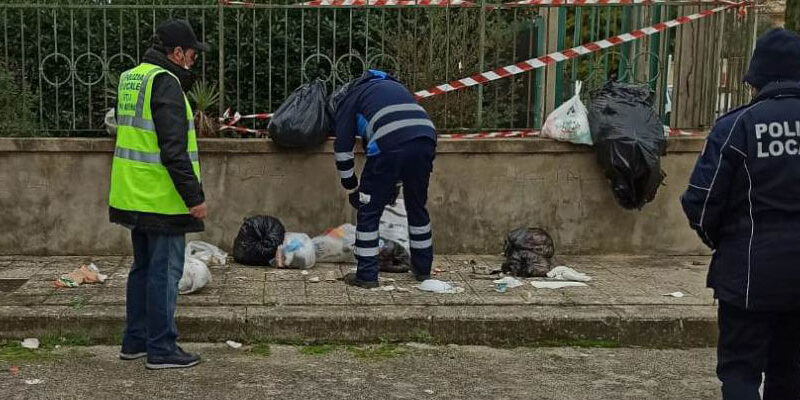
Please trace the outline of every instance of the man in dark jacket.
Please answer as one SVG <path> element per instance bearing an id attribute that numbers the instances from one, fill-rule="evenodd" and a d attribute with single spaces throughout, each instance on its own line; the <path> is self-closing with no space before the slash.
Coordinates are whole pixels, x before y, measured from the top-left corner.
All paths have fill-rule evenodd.
<path id="1" fill-rule="evenodd" d="M 428 186 L 435 156 L 436 134 L 434 126 L 425 110 L 420 106 L 405 86 L 384 72 L 370 69 L 361 77 L 340 88 L 332 97 L 336 137 L 334 144 L 336 165 L 343 187 L 349 191 L 350 204 L 357 209 L 357 231 L 354 251 L 358 261 L 357 273 L 344 276 L 346 284 L 367 288 L 377 287 L 379 268 L 377 258 L 380 250 L 379 223 L 385 207 L 395 202 L 401 184 L 408 215 L 411 259 L 411 269 L 417 280 L 422 281 L 429 277 L 433 258 L 432 233 L 430 219 L 426 207 Z M 360 184 L 356 175 L 353 150 L 357 137 L 361 138 L 367 158 Z"/>
<path id="2" fill-rule="evenodd" d="M 191 108 L 183 93 L 192 86 L 193 78 L 191 71 L 197 52 L 207 50 L 207 46 L 199 42 L 187 21 L 171 20 L 158 27 L 153 46 L 145 53 L 142 64 L 122 74 L 120 79 L 116 115 L 118 125 L 116 147 L 113 162 L 109 204 L 110 220 L 131 229 L 134 254 L 134 261 L 127 282 L 127 307 L 126 324 L 120 356 L 124 361 L 147 357 L 147 368 L 155 369 L 191 367 L 199 363 L 199 357 L 185 352 L 175 343 L 178 335 L 174 319 L 179 281 L 184 270 L 185 233 L 203 231 L 206 208 L 204 195 L 200 180 L 200 167 Z"/>
<path id="3" fill-rule="evenodd" d="M 691 226 L 714 252 L 707 281 L 719 302 L 718 320 L 719 332 L 717 375 L 721 381 L 724 399 L 758 399 L 764 373 L 764 399 L 800 399 L 800 36 L 781 28 L 767 33 L 758 40 L 745 80 L 757 91 L 752 102 L 720 118 L 710 134 L 681 201 Z"/>

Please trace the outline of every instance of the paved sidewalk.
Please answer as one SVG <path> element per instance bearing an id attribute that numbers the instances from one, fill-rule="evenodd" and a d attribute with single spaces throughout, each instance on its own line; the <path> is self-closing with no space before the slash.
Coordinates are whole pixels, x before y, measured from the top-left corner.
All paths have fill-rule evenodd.
<path id="1" fill-rule="evenodd" d="M 386 291 L 351 288 L 336 280 L 354 265 L 319 264 L 305 275 L 300 270 L 279 270 L 234 264 L 212 268 L 213 282 L 200 292 L 179 297 L 179 321 L 182 337 L 192 340 L 238 339 L 242 340 L 354 342 L 394 339 L 424 339 L 435 342 L 503 345 L 576 340 L 611 340 L 623 344 L 669 346 L 713 345 L 715 340 L 715 306 L 709 289 L 704 288 L 708 257 L 560 256 L 558 262 L 590 275 L 593 279 L 586 288 L 536 289 L 529 284 L 497 294 L 486 271 L 499 268 L 502 258 L 494 256 L 438 256 L 434 267 L 443 271 L 436 277 L 466 289 L 461 294 L 435 294 L 419 292 L 409 274 L 382 274 L 383 283 L 407 290 Z M 117 336 L 124 322 L 125 284 L 131 257 L 28 257 L 0 256 L 0 337 L 17 337 L 53 331 L 66 332 L 81 331 L 101 340 Z M 91 260 L 110 278 L 105 283 L 69 289 L 52 289 L 51 281 Z M 663 296 L 676 290 L 686 294 L 681 298 Z"/>

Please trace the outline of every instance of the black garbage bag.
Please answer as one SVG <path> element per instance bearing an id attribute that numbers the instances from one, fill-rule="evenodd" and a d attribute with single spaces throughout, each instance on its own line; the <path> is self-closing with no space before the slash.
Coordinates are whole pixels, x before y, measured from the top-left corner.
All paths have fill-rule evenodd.
<path id="1" fill-rule="evenodd" d="M 302 85 L 292 93 L 284 103 L 277 109 L 272 117 L 268 126 L 269 136 L 277 145 L 285 147 L 304 148 L 317 146 L 323 143 L 332 129 L 332 120 L 329 108 L 327 94 L 324 81 L 318 79 Z"/>
<path id="2" fill-rule="evenodd" d="M 666 175 L 660 167 L 660 157 L 666 153 L 666 139 L 662 122 L 653 106 L 653 92 L 647 87 L 621 83 L 612 81 L 594 93 L 589 109 L 589 122 L 597 160 L 611 184 L 612 190 L 617 201 L 625 209 L 640 209 L 654 198 Z"/>
<path id="3" fill-rule="evenodd" d="M 506 261 L 502 264 L 501 269 L 503 273 L 509 274 L 520 277 L 543 277 L 553 268 L 553 259 L 555 252 L 554 243 L 551 237 L 545 230 L 538 228 L 519 228 L 510 232 L 506 239 L 504 249 L 504 254 Z"/>
<path id="4" fill-rule="evenodd" d="M 391 240 L 383 240 L 383 244 L 380 249 L 378 256 L 378 263 L 381 272 L 396 273 L 407 273 L 410 269 L 410 254 L 401 244 Z"/>
<path id="5" fill-rule="evenodd" d="M 236 238 L 234 242 L 233 251 L 233 256 L 236 262 L 247 265 L 268 266 L 275 256 L 278 247 L 283 243 L 285 235 L 285 229 L 281 221 L 276 218 L 268 216 L 258 215 L 251 217 L 245 218 Z"/>

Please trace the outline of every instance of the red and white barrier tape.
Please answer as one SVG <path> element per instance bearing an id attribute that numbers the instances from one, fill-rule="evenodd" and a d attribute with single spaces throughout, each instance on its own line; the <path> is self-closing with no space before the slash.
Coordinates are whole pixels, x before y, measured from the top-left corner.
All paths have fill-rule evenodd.
<path id="1" fill-rule="evenodd" d="M 505 6 L 522 6 L 526 5 L 535 6 L 591 6 L 614 5 L 637 5 L 660 4 L 689 5 L 718 4 L 725 4 L 727 5 L 734 4 L 734 2 L 722 0 L 681 0 L 677 1 L 659 0 L 521 0 L 519 1 L 509 2 L 502 4 Z"/>
<path id="2" fill-rule="evenodd" d="M 752 3 L 742 2 L 719 7 L 668 21 L 620 35 L 611 37 L 603 40 L 589 43 L 566 50 L 553 53 L 489 71 L 458 80 L 429 89 L 416 92 L 414 96 L 417 100 L 431 97 L 504 78 L 543 67 L 580 56 L 613 47 L 670 29 L 729 9 L 746 7 Z"/>
<path id="3" fill-rule="evenodd" d="M 383 6 L 417 6 L 440 7 L 460 6 L 465 7 L 474 5 L 474 2 L 463 0 L 313 0 L 301 4 L 305 6 L 314 7 L 347 7 L 370 6 L 378 7 Z"/>
<path id="4" fill-rule="evenodd" d="M 674 1 L 662 0 L 521 0 L 499 4 L 488 4 L 483 6 L 490 10 L 504 8 L 526 6 L 593 6 L 616 5 L 639 5 L 658 4 L 691 5 L 731 4 L 732 2 L 724 0 L 678 0 Z M 302 3 L 298 3 L 294 6 L 309 7 L 388 7 L 411 6 L 434 7 L 481 7 L 481 5 L 469 0 L 313 0 Z M 219 4 L 223 6 L 235 6 L 252 8 L 256 7 L 256 3 L 245 1 L 220 0 Z"/>
<path id="5" fill-rule="evenodd" d="M 458 140 L 498 139 L 503 138 L 520 138 L 539 137 L 541 132 L 537 130 L 507 130 L 503 131 L 494 131 L 470 133 L 461 133 L 439 134 L 438 137 L 443 139 Z M 254 129 L 228 125 L 223 125 L 219 130 L 231 130 L 240 133 L 262 137 L 268 137 L 268 131 L 264 129 Z M 674 129 L 665 126 L 665 136 L 672 137 L 685 137 L 700 136 L 705 134 L 705 132 Z"/>

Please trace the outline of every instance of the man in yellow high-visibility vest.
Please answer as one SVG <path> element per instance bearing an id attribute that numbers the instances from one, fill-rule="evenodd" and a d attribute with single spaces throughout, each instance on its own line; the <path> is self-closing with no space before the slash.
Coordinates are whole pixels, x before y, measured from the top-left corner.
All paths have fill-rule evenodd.
<path id="1" fill-rule="evenodd" d="M 198 356 L 184 352 L 176 343 L 178 334 L 174 319 L 178 292 L 178 283 L 182 276 L 185 259 L 185 233 L 204 231 L 203 220 L 207 213 L 201 181 L 199 158 L 192 110 L 184 94 L 195 80 L 191 70 L 198 52 L 208 50 L 208 46 L 198 41 L 189 23 L 183 20 L 170 20 L 159 26 L 153 39 L 154 44 L 144 55 L 142 64 L 123 73 L 120 77 L 116 112 L 117 124 L 117 138 L 112 167 L 109 203 L 110 221 L 131 229 L 134 259 L 127 283 L 126 324 L 120 356 L 124 361 L 147 357 L 147 369 L 184 368 L 196 365 L 201 361 Z"/>

